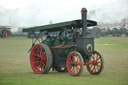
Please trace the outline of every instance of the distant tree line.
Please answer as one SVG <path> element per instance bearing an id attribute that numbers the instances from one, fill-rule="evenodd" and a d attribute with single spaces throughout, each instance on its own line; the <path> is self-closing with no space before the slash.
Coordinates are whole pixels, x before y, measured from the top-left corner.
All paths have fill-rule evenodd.
<path id="1" fill-rule="evenodd" d="M 126 28 L 122 28 L 124 27 L 117 29 L 119 28 L 114 28 L 111 30 L 108 28 L 103 28 L 101 29 L 97 27 L 95 27 L 91 29 L 88 29 L 88 32 L 91 36 L 96 37 L 103 37 L 111 35 L 111 36 L 118 37 L 123 36 L 121 35 L 128 36 L 128 30 Z"/>

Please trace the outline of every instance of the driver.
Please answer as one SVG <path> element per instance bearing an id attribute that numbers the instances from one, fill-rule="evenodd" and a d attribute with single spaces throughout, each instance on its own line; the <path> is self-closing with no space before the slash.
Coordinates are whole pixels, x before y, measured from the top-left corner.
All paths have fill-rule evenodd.
<path id="1" fill-rule="evenodd" d="M 45 33 L 46 37 L 46 38 L 50 38 L 50 35 L 49 37 L 48 32 Z"/>
<path id="2" fill-rule="evenodd" d="M 51 43 L 50 37 L 48 33 L 49 32 L 45 32 L 45 36 L 43 36 L 42 43 L 44 43 L 48 45 L 49 46 L 53 45 Z"/>
<path id="3" fill-rule="evenodd" d="M 47 39 L 48 38 L 50 38 L 50 35 L 49 37 L 47 30 L 45 33 L 44 31 L 44 36 L 40 39 L 43 41 Z"/>

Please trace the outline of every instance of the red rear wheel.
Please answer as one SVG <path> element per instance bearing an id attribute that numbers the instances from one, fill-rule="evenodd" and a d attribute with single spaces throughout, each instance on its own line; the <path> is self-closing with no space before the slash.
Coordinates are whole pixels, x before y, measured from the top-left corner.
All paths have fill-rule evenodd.
<path id="1" fill-rule="evenodd" d="M 100 74 L 102 72 L 103 68 L 103 61 L 102 57 L 99 52 L 95 51 L 94 52 L 90 57 L 89 63 L 90 61 L 91 63 L 92 64 L 88 64 L 87 67 L 88 70 L 91 74 L 96 75 Z"/>
<path id="2" fill-rule="evenodd" d="M 50 50 L 48 46 L 45 44 L 38 44 L 34 46 L 31 52 L 30 57 L 30 61 L 32 68 L 35 73 L 48 73 L 49 70 L 52 65 L 52 59 L 53 61 L 52 56 L 52 55 Z"/>
<path id="3" fill-rule="evenodd" d="M 75 50 L 74 52 L 72 52 L 68 55 L 66 65 L 67 65 L 67 69 L 69 73 L 73 76 L 78 76 L 82 73 L 84 65 L 84 62 L 82 56 L 81 57 L 80 53 L 76 52 Z"/>

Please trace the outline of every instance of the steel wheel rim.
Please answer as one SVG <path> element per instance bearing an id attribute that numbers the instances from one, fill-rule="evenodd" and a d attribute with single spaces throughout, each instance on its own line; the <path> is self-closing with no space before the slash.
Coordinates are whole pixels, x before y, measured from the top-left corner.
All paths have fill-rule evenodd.
<path id="1" fill-rule="evenodd" d="M 100 54 L 96 52 L 94 52 L 90 57 L 89 63 L 90 62 L 92 63 L 86 66 L 88 66 L 88 70 L 93 74 L 96 74 L 100 72 L 102 68 L 102 59 Z"/>
<path id="2" fill-rule="evenodd" d="M 74 52 L 70 54 L 67 59 L 67 68 L 70 74 L 74 76 L 79 75 L 82 67 L 82 63 L 80 58 L 78 54 Z"/>
<path id="3" fill-rule="evenodd" d="M 43 73 L 46 68 L 47 62 L 47 58 L 45 50 L 43 46 L 39 44 L 37 44 L 37 46 L 36 44 L 32 50 L 30 57 L 30 60 L 32 68 L 35 73 Z"/>

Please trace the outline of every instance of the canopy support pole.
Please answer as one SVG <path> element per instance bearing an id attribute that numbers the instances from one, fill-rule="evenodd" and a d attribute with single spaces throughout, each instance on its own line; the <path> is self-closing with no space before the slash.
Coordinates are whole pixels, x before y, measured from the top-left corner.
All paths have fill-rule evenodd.
<path id="1" fill-rule="evenodd" d="M 32 45 L 30 49 L 28 50 L 28 54 L 30 52 L 35 45 L 36 42 L 38 41 L 40 44 L 41 42 L 39 38 L 42 32 L 41 31 L 38 35 L 33 31 L 31 32 L 34 34 L 35 38 L 36 39 L 32 38 Z"/>

